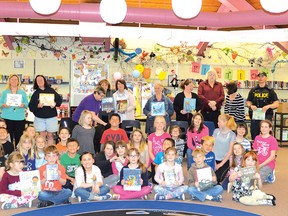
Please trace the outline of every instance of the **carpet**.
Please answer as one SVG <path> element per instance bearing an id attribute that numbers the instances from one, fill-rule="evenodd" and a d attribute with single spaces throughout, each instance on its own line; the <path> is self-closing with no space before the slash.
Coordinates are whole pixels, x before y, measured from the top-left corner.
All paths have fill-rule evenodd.
<path id="1" fill-rule="evenodd" d="M 179 216 L 189 215 L 200 216 L 211 216 L 209 215 L 218 216 L 259 216 L 259 215 L 243 211 L 221 207 L 198 204 L 186 202 L 153 201 L 138 201 L 131 200 L 127 201 L 111 201 L 91 202 L 74 204 L 54 206 L 21 213 L 15 214 L 15 216 L 37 216 L 41 215 L 62 216 L 66 215 L 73 216 L 79 215 L 84 216 L 118 216 L 127 215 L 125 216 L 134 215 L 145 215 L 158 216 L 162 215 Z"/>

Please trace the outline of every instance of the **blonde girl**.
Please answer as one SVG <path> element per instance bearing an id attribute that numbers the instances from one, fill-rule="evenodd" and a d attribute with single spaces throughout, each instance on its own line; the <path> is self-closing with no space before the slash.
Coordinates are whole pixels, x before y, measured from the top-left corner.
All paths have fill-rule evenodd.
<path id="1" fill-rule="evenodd" d="M 128 144 L 128 148 L 135 148 L 139 150 L 140 154 L 140 161 L 148 168 L 150 165 L 149 159 L 148 146 L 145 138 L 142 131 L 140 129 L 136 128 L 131 134 L 130 137 L 130 141 Z"/>
<path id="2" fill-rule="evenodd" d="M 257 151 L 259 162 L 260 173 L 262 181 L 263 182 L 273 183 L 275 180 L 275 172 L 276 158 L 276 154 L 278 149 L 278 145 L 277 141 L 273 135 L 272 128 L 273 130 L 271 121 L 267 120 L 264 120 L 260 122 L 260 130 L 261 134 L 255 137 L 253 144 L 253 149 Z"/>
<path id="3" fill-rule="evenodd" d="M 162 147 L 164 139 L 169 138 L 171 138 L 170 134 L 166 132 L 165 133 L 166 127 L 166 122 L 164 117 L 162 116 L 156 116 L 154 122 L 154 124 L 155 132 L 151 133 L 148 137 L 148 148 L 149 156 L 151 161 L 154 161 L 156 154 L 162 151 L 163 151 L 163 148 Z M 154 179 L 155 171 L 155 165 L 153 162 L 151 165 L 152 182 L 155 183 L 156 183 Z"/>
<path id="4" fill-rule="evenodd" d="M 2 206 L 2 209 L 8 209 L 22 207 L 27 207 L 31 208 L 32 204 L 32 201 L 37 198 L 37 195 L 33 192 L 23 195 L 21 194 L 19 174 L 23 169 L 25 165 L 25 160 L 24 158 L 18 151 L 11 153 L 6 161 L 6 170 L 7 170 L 4 174 L 1 182 L 0 193 L 0 202 L 3 202 Z"/>
<path id="5" fill-rule="evenodd" d="M 94 143 L 95 129 L 92 125 L 92 114 L 91 112 L 87 110 L 83 110 L 80 116 L 79 121 L 79 125 L 76 125 L 73 130 L 72 133 L 72 138 L 74 138 L 78 140 L 80 147 L 78 151 L 78 154 L 82 154 L 84 152 L 90 152 L 94 154 L 95 154 Z"/>
<path id="6" fill-rule="evenodd" d="M 120 172 L 122 168 L 126 165 L 127 165 L 128 161 L 127 156 L 128 149 L 127 144 L 122 140 L 118 140 L 120 141 L 117 141 L 115 146 L 117 158 L 116 160 L 112 162 L 112 170 L 114 175 L 120 176 Z"/>
<path id="7" fill-rule="evenodd" d="M 23 134 L 20 139 L 18 146 L 18 152 L 24 157 L 25 161 L 25 165 L 23 169 L 25 171 L 35 170 L 36 168 L 36 157 L 34 151 L 34 142 L 32 138 L 26 134 Z"/>
<path id="8" fill-rule="evenodd" d="M 36 136 L 35 141 L 34 149 L 35 155 L 36 156 L 35 163 L 36 169 L 37 169 L 46 163 L 44 148 L 45 148 L 47 144 L 46 142 L 46 138 L 42 135 L 40 135 L 40 134 Z"/>
<path id="9" fill-rule="evenodd" d="M 113 187 L 114 195 L 113 194 L 113 199 L 120 199 L 122 200 L 140 198 L 147 199 L 147 195 L 151 192 L 151 188 L 148 184 L 148 176 L 147 169 L 143 163 L 141 163 L 140 158 L 140 152 L 135 148 L 130 148 L 128 151 L 128 158 L 129 162 L 128 165 L 124 166 L 122 169 L 120 173 L 120 180 L 117 185 Z M 140 169 L 141 175 L 140 184 L 141 182 L 141 190 L 139 191 L 128 191 L 124 190 L 123 185 L 125 184 L 124 177 L 124 169 Z"/>
<path id="10" fill-rule="evenodd" d="M 184 181 L 184 177 L 182 167 L 179 163 L 175 163 L 175 161 L 177 157 L 177 151 L 175 147 L 170 147 L 165 150 L 165 157 L 166 161 L 165 162 L 160 164 L 157 168 L 155 176 L 155 179 L 158 184 L 159 185 L 154 186 L 155 195 L 154 199 L 156 200 L 160 200 L 177 199 L 185 200 L 185 193 L 187 189 L 187 186 L 183 185 Z"/>
<path id="11" fill-rule="evenodd" d="M 58 135 L 60 140 L 58 144 L 56 145 L 57 149 L 59 152 L 60 156 L 65 153 L 67 153 L 67 148 L 66 143 L 67 145 L 67 140 L 70 138 L 71 134 L 71 132 L 69 128 L 67 127 L 60 127 L 59 130 L 59 135 Z"/>
<path id="12" fill-rule="evenodd" d="M 216 171 L 215 173 L 217 177 L 217 182 L 221 184 L 222 181 L 229 169 L 229 160 L 233 150 L 233 145 L 235 141 L 236 137 L 235 133 L 232 131 L 236 129 L 236 124 L 234 119 L 235 118 L 227 114 L 221 114 L 218 118 L 218 127 L 220 128 L 215 129 L 213 133 L 213 137 L 215 138 L 214 150 L 216 162 Z"/>

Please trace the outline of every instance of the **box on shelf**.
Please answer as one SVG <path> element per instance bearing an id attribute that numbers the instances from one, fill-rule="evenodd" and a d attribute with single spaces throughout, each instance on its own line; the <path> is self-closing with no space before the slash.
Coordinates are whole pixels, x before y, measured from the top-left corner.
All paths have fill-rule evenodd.
<path id="1" fill-rule="evenodd" d="M 281 102 L 280 104 L 279 102 L 279 107 L 277 108 L 277 112 L 286 113 L 288 113 L 288 102 Z"/>
<path id="2" fill-rule="evenodd" d="M 282 141 L 288 141 L 288 130 L 287 129 L 283 129 L 282 132 Z M 275 135 L 277 140 L 280 140 L 280 130 L 278 127 L 276 130 L 276 134 Z"/>

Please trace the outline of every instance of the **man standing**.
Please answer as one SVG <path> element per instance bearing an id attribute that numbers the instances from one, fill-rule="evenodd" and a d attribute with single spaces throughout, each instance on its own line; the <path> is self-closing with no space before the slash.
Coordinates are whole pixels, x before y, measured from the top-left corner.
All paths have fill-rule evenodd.
<path id="1" fill-rule="evenodd" d="M 267 77 L 267 73 L 261 71 L 258 75 L 258 85 L 250 90 L 246 103 L 247 107 L 250 109 L 249 112 L 251 120 L 251 124 L 250 128 L 251 134 L 251 139 L 254 140 L 256 136 L 260 134 L 260 121 L 262 120 L 256 120 L 252 119 L 252 113 L 258 109 L 256 108 L 262 108 L 262 111 L 265 112 L 265 119 L 272 121 L 273 115 L 273 109 L 274 109 L 278 108 L 279 104 L 278 98 L 276 92 L 272 89 L 268 88 L 267 84 L 266 83 Z"/>
<path id="2" fill-rule="evenodd" d="M 221 83 L 216 81 L 216 77 L 217 75 L 216 71 L 210 70 L 207 74 L 207 80 L 200 83 L 198 89 L 198 96 L 201 100 L 202 104 L 201 112 L 203 116 L 205 121 L 213 121 L 216 129 L 218 126 L 218 117 L 220 114 L 220 110 L 225 96 L 223 87 Z"/>

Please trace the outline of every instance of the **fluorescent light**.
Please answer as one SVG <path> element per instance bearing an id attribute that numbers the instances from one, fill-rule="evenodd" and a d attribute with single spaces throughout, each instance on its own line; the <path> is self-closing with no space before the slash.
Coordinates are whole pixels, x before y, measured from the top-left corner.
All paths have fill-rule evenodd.
<path id="1" fill-rule="evenodd" d="M 265 10 L 272 13 L 280 13 L 284 12 L 288 10 L 288 1 L 286 0 L 260 0 L 260 2 L 264 10 Z"/>
<path id="2" fill-rule="evenodd" d="M 117 24 L 122 22 L 126 16 L 127 10 L 127 5 L 125 0 L 101 0 L 99 10 L 100 8 L 100 15 L 103 20 L 108 23 L 113 24 Z"/>
<path id="3" fill-rule="evenodd" d="M 172 8 L 174 13 L 179 17 L 185 19 L 189 19 L 193 18 L 197 16 L 201 10 L 202 6 L 202 0 L 172 0 Z"/>
<path id="4" fill-rule="evenodd" d="M 59 8 L 61 4 L 61 0 L 48 0 L 50 1 L 44 0 L 29 0 L 30 4 L 30 5 L 35 12 L 44 15 L 49 15 L 55 13 Z"/>

